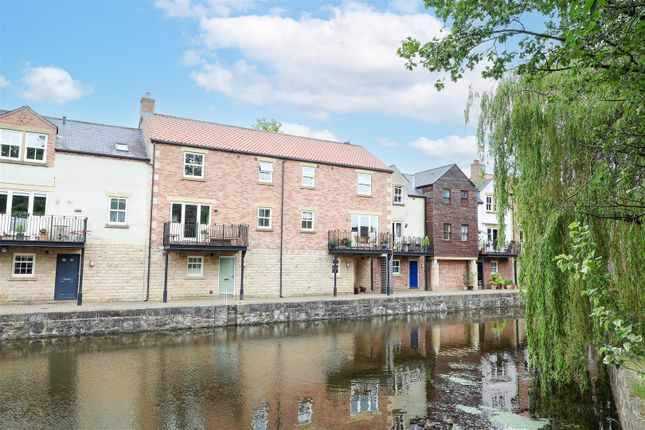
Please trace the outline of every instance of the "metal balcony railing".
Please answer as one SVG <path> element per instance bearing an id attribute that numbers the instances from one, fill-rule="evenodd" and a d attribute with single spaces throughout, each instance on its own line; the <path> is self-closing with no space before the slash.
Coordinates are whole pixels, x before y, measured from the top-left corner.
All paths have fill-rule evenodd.
<path id="1" fill-rule="evenodd" d="M 197 223 L 182 223 L 164 222 L 163 241 L 164 246 L 193 246 L 216 247 L 228 247 L 235 248 L 248 247 L 248 225 L 232 225 L 214 224 L 210 225 Z"/>
<path id="2" fill-rule="evenodd" d="M 400 252 L 404 253 L 408 252 L 415 253 L 426 253 L 430 251 L 431 247 L 431 242 L 424 246 L 423 241 L 424 237 L 406 236 L 399 237 L 393 237 L 393 250 L 396 252 Z"/>
<path id="3" fill-rule="evenodd" d="M 487 241 L 479 241 L 479 250 L 480 254 L 485 255 L 519 255 L 521 251 L 521 243 L 516 241 L 507 242 L 502 246 L 495 241 L 491 242 Z"/>
<path id="4" fill-rule="evenodd" d="M 328 246 L 330 250 L 364 250 L 368 251 L 387 250 L 391 249 L 392 245 L 391 235 L 388 233 L 369 233 L 362 235 L 354 231 L 347 231 L 333 230 L 328 232 Z"/>
<path id="5" fill-rule="evenodd" d="M 4 241 L 48 242 L 65 243 L 76 243 L 81 244 L 85 243 L 87 234 L 87 218 L 83 217 L 48 215 L 32 215 L 0 214 L 0 243 Z"/>

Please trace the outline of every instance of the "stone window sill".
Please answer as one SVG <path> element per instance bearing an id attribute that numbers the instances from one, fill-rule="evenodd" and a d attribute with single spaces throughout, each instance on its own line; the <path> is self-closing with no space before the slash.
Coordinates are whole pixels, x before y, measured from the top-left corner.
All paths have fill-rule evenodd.
<path id="1" fill-rule="evenodd" d="M 202 275 L 203 276 L 186 276 L 185 275 L 184 280 L 202 280 L 206 279 L 206 277 Z"/>
<path id="2" fill-rule="evenodd" d="M 44 162 L 34 161 L 29 161 L 12 159 L 10 158 L 0 157 L 0 160 L 7 163 L 24 165 L 40 167 L 49 167 L 48 163 Z"/>
<path id="3" fill-rule="evenodd" d="M 258 180 L 257 183 L 260 185 L 274 186 L 274 183 L 272 182 L 266 182 Z"/>
<path id="4" fill-rule="evenodd" d="M 206 179 L 204 178 L 194 177 L 190 177 L 184 176 L 183 175 L 182 180 L 200 182 L 206 182 Z"/>
<path id="5" fill-rule="evenodd" d="M 129 229 L 129 225 L 125 225 L 111 224 L 107 223 L 109 224 L 105 224 L 104 228 L 119 229 Z"/>
<path id="6" fill-rule="evenodd" d="M 357 194 L 358 197 L 367 198 L 371 198 L 374 196 L 370 195 L 362 194 Z"/>
<path id="7" fill-rule="evenodd" d="M 309 190 L 314 190 L 316 189 L 315 186 L 302 186 L 299 188 Z"/>
<path id="8" fill-rule="evenodd" d="M 301 230 L 300 232 L 304 234 L 314 234 L 317 233 L 313 230 Z"/>
<path id="9" fill-rule="evenodd" d="M 393 205 L 396 206 L 405 206 L 405 205 L 404 203 L 400 203 L 394 202 Z"/>
<path id="10" fill-rule="evenodd" d="M 261 232 L 273 232 L 273 228 L 256 228 L 256 231 Z"/>
<path id="11" fill-rule="evenodd" d="M 16 277 L 12 277 L 8 278 L 8 281 L 37 281 L 38 279 L 37 277 L 33 276 L 24 276 L 26 277 L 14 276 Z"/>

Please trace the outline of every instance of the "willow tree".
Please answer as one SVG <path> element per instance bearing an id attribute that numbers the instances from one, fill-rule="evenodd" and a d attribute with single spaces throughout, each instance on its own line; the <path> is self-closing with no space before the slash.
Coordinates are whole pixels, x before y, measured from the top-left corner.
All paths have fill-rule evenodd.
<path id="1" fill-rule="evenodd" d="M 621 324 L 639 335 L 643 334 L 642 315 L 645 280 L 645 230 L 643 224 L 645 201 L 645 148 L 636 130 L 641 127 L 638 109 L 618 99 L 613 88 L 589 84 L 593 80 L 584 74 L 561 73 L 547 76 L 537 80 L 514 77 L 503 80 L 494 91 L 482 95 L 478 131 L 479 148 L 493 159 L 495 173 L 495 192 L 502 226 L 504 213 L 510 207 L 509 194 L 513 194 L 524 239 L 521 260 L 520 283 L 526 291 L 527 328 L 531 355 L 545 387 L 563 385 L 573 380 L 584 381 L 588 347 L 605 337 L 613 328 L 594 326 L 592 316 L 599 306 L 582 294 L 594 288 L 586 279 L 561 271 L 555 261 L 559 255 L 572 253 L 579 247 L 569 234 L 568 227 L 574 220 L 588 224 L 595 250 L 609 283 L 603 285 L 607 298 L 603 304 Z M 642 353 L 642 342 L 634 347 L 637 353 Z"/>

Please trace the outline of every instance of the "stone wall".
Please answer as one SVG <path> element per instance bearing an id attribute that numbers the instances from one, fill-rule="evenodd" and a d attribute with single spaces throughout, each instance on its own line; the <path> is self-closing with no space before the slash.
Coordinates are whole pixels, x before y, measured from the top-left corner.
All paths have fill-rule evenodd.
<path id="1" fill-rule="evenodd" d="M 620 421 L 622 430 L 636 430 L 645 429 L 645 417 L 641 412 L 645 406 L 642 401 L 633 394 L 634 386 L 643 376 L 636 371 L 628 368 L 624 366 L 617 370 L 614 366 L 608 366 L 608 371 L 610 378 L 610 383 L 614 400 Z"/>
<path id="2" fill-rule="evenodd" d="M 345 298 L 310 301 L 264 303 L 179 307 L 158 307 L 118 310 L 83 310 L 68 312 L 42 312 L 26 314 L 0 315 L 0 340 L 33 339 L 40 338 L 125 333 L 233 326 L 256 325 L 275 323 L 335 319 L 348 319 L 387 315 L 444 312 L 481 309 L 512 308 L 520 306 L 519 296 L 515 291 L 483 294 L 453 294 L 397 297 Z"/>

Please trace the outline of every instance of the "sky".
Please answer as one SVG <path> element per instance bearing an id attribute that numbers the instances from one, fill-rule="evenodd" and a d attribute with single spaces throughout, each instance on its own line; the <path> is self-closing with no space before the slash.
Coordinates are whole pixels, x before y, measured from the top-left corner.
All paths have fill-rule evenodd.
<path id="1" fill-rule="evenodd" d="M 418 0 L 362 1 L 183 0 L 38 2 L 1 0 L 0 5 L 0 109 L 13 109 L 26 104 L 45 115 L 134 127 L 138 124 L 140 98 L 148 91 L 155 100 L 158 113 L 248 127 L 254 125 L 257 118 L 275 118 L 283 123 L 283 132 L 363 145 L 387 164 L 396 164 L 403 172 L 410 173 L 456 162 L 467 173 L 470 162 L 478 157 L 473 124 L 463 121 L 469 90 L 489 91 L 495 83 L 483 79 L 477 71 L 466 73 L 464 79 L 438 92 L 433 85 L 438 76 L 425 70 L 407 71 L 395 50 L 408 35 L 425 41 L 448 31 Z"/>

